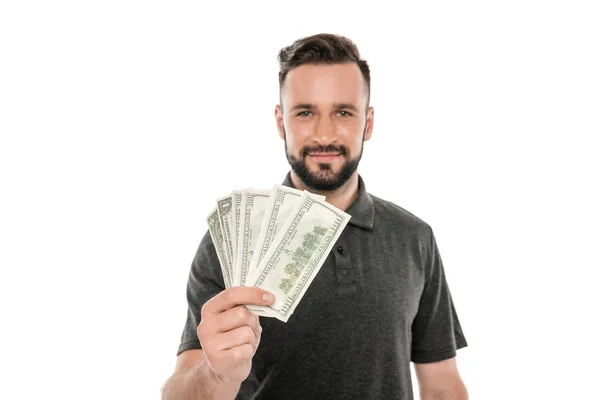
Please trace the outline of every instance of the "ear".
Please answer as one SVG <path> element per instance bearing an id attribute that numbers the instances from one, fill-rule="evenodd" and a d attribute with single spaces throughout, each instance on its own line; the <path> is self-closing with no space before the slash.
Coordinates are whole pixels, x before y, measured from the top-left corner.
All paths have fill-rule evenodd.
<path id="1" fill-rule="evenodd" d="M 370 106 L 367 112 L 366 124 L 364 137 L 364 141 L 366 141 L 370 140 L 372 134 L 374 123 L 374 108 Z"/>
<path id="2" fill-rule="evenodd" d="M 275 115 L 277 127 L 279 134 L 280 138 L 284 139 L 283 118 L 283 112 L 280 105 L 278 103 L 275 108 Z"/>

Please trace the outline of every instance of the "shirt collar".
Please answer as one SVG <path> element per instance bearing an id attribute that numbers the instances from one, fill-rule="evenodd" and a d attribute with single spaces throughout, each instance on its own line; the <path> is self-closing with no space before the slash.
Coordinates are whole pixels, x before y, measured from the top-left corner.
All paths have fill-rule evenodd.
<path id="1" fill-rule="evenodd" d="M 355 226 L 370 230 L 374 229 L 373 228 L 375 210 L 372 197 L 368 193 L 362 178 L 359 174 L 358 192 L 358 196 L 350 206 L 344 211 L 351 216 L 351 217 L 348 223 Z M 282 184 L 288 187 L 293 187 L 291 180 L 291 172 L 288 172 Z"/>

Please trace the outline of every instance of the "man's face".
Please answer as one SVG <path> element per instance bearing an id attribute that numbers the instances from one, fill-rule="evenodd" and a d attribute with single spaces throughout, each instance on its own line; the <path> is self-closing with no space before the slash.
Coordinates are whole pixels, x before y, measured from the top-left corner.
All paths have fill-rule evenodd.
<path id="1" fill-rule="evenodd" d="M 373 111 L 372 107 L 367 110 L 367 97 L 365 83 L 359 68 L 355 63 L 328 65 L 302 65 L 291 70 L 286 77 L 281 94 L 281 105 L 277 105 L 275 112 L 280 136 L 284 139 L 287 158 L 294 172 L 309 187 L 317 190 L 330 191 L 340 187 L 355 173 L 362 154 L 363 142 L 370 139 L 373 126 Z"/>

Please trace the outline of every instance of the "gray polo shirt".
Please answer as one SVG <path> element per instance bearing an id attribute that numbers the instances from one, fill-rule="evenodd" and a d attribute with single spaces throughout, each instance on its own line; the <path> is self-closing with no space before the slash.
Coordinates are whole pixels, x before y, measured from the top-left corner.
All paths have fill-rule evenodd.
<path id="1" fill-rule="evenodd" d="M 397 205 L 369 194 L 359 175 L 359 196 L 346 211 L 352 217 L 322 267 L 287 323 L 272 318 L 260 317 L 263 331 L 260 345 L 254 357 L 250 376 L 243 382 L 237 399 L 390 399 L 413 400 L 410 362 L 421 363 L 435 362 L 455 356 L 457 349 L 467 346 L 445 277 L 443 266 L 431 226 Z M 205 302 L 225 288 L 214 247 L 208 231 L 202 239 L 192 264 L 187 287 L 188 313 L 178 352 L 201 348 L 196 332 L 200 319 L 200 309 Z M 289 172 L 283 184 L 292 187 Z"/>

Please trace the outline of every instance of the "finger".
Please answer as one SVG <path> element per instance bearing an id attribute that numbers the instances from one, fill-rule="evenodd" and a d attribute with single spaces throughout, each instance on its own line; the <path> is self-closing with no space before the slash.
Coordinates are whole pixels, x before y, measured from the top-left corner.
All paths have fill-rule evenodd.
<path id="1" fill-rule="evenodd" d="M 230 309 L 238 305 L 246 305 L 250 304 L 255 305 L 269 305 L 273 303 L 275 299 L 274 295 L 272 293 L 256 287 L 235 286 L 237 287 L 231 287 L 219 293 L 207 301 L 202 308 L 202 315 L 209 314 L 217 314 Z"/>
<path id="2" fill-rule="evenodd" d="M 261 337 L 262 327 L 259 331 L 259 336 L 258 334 L 257 339 L 254 350 L 254 355 L 258 349 L 259 345 L 260 345 Z"/>
<path id="3" fill-rule="evenodd" d="M 217 341 L 217 347 L 220 351 L 229 350 L 242 345 L 246 344 L 250 344 L 253 348 L 253 352 L 257 345 L 258 339 L 258 335 L 256 335 L 254 330 L 248 326 L 243 326 L 233 330 L 220 334 Z"/>
<path id="4" fill-rule="evenodd" d="M 240 364 L 246 361 L 251 360 L 254 354 L 254 347 L 247 343 L 228 350 L 224 351 L 223 355 L 223 359 L 230 365 L 235 365 Z"/>
<path id="5" fill-rule="evenodd" d="M 229 331 L 242 326 L 249 326 L 254 330 L 256 334 L 259 334 L 259 317 L 251 312 L 243 306 L 236 306 L 214 317 L 217 328 L 217 332 L 221 333 Z"/>

